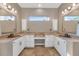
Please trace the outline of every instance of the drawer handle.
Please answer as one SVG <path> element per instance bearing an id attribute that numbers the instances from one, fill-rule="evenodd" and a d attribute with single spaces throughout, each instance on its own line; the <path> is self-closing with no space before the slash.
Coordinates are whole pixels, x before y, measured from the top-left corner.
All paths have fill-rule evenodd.
<path id="1" fill-rule="evenodd" d="M 20 42 L 19 45 L 22 45 L 22 42 Z"/>
<path id="2" fill-rule="evenodd" d="M 14 45 L 16 42 L 13 42 Z"/>
<path id="3" fill-rule="evenodd" d="M 59 42 L 56 43 L 59 45 Z"/>

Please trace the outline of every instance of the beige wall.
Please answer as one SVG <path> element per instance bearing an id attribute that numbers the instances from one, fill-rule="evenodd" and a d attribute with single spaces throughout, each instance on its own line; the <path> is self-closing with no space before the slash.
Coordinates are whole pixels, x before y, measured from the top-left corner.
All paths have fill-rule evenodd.
<path id="1" fill-rule="evenodd" d="M 34 22 L 35 21 L 32 22 L 28 22 L 28 26 L 29 32 L 50 32 L 51 26 L 51 22 L 49 21 L 44 21 L 42 22 L 38 21 Z"/>
<path id="2" fill-rule="evenodd" d="M 56 19 L 58 20 L 58 9 L 55 8 L 55 9 L 50 8 L 46 9 L 46 8 L 40 10 L 36 8 L 26 8 L 28 9 L 24 8 L 26 9 L 22 9 L 22 19 L 27 19 L 28 21 L 28 16 L 46 16 L 50 17 L 51 20 Z M 29 27 L 31 32 L 32 32 L 36 31 L 37 33 L 37 30 L 41 31 L 41 30 L 39 27 L 43 28 L 42 29 L 42 31 L 43 31 L 47 32 L 45 31 L 49 32 L 51 27 L 52 27 L 51 24 L 51 22 L 42 22 L 42 25 L 36 24 L 38 25 L 35 24 L 34 26 L 34 22 L 29 22 L 28 25 L 29 23 L 28 27 Z M 36 23 L 36 22 L 35 21 L 35 23 Z M 38 22 L 37 21 L 37 23 L 38 23 Z M 40 30 L 39 30 L 39 29 L 40 29 Z"/>

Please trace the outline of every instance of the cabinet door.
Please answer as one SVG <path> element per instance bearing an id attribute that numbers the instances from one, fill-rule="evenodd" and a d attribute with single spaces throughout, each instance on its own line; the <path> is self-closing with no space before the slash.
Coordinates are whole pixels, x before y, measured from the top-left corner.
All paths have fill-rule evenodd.
<path id="1" fill-rule="evenodd" d="M 61 40 L 60 43 L 60 54 L 64 56 L 68 55 L 67 54 L 66 47 L 66 41 L 65 40 Z"/>
<path id="2" fill-rule="evenodd" d="M 19 38 L 14 41 L 13 42 L 13 55 L 17 56 L 18 55 L 19 55 L 24 48 L 23 41 L 24 41 L 22 36 L 21 38 Z"/>
<path id="3" fill-rule="evenodd" d="M 30 41 L 26 42 L 26 47 L 29 48 L 33 48 L 34 46 L 34 42 Z"/>
<path id="4" fill-rule="evenodd" d="M 35 38 L 26 36 L 25 45 L 25 47 L 32 48 L 34 47 L 34 39 Z"/>
<path id="5" fill-rule="evenodd" d="M 18 56 L 19 52 L 19 42 L 18 41 L 14 41 L 13 44 L 13 56 Z"/>
<path id="6" fill-rule="evenodd" d="M 22 37 L 18 39 L 20 40 L 19 43 L 21 50 L 21 52 L 24 48 L 25 47 L 24 44 L 25 39 L 24 38 L 26 37 Z"/>
<path id="7" fill-rule="evenodd" d="M 56 50 L 61 54 L 59 55 L 66 56 L 66 52 L 67 54 L 66 49 L 66 41 L 61 38 L 57 37 L 56 36 L 55 46 Z"/>
<path id="8" fill-rule="evenodd" d="M 22 43 L 23 47 L 24 48 L 25 48 L 25 44 L 26 38 L 24 35 Z"/>
<path id="9" fill-rule="evenodd" d="M 57 50 L 58 42 L 58 38 L 56 37 L 54 37 L 54 46 Z"/>
<path id="10" fill-rule="evenodd" d="M 53 47 L 53 38 L 46 38 L 45 41 L 45 47 Z"/>

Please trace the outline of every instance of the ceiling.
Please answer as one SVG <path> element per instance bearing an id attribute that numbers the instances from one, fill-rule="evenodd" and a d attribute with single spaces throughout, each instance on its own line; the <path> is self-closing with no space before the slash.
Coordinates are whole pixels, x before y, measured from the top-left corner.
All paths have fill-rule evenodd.
<path id="1" fill-rule="evenodd" d="M 58 8 L 61 4 L 62 3 L 18 3 L 21 8 Z"/>

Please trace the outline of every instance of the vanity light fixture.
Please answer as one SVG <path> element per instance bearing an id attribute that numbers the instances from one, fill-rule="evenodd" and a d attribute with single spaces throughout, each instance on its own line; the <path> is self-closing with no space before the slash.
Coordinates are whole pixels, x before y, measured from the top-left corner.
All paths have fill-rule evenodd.
<path id="1" fill-rule="evenodd" d="M 65 14 L 63 10 L 62 13 L 63 14 Z"/>
<path id="2" fill-rule="evenodd" d="M 12 8 L 12 11 L 14 11 L 14 8 Z"/>
<path id="3" fill-rule="evenodd" d="M 16 9 L 14 12 L 17 13 Z"/>
<path id="4" fill-rule="evenodd" d="M 74 4 L 73 2 L 73 6 L 76 6 L 75 2 Z"/>
<path id="5" fill-rule="evenodd" d="M 9 5 L 6 7 L 9 9 L 11 9 L 11 6 Z"/>
<path id="6" fill-rule="evenodd" d="M 67 10 L 68 9 L 65 9 L 65 13 Z"/>
<path id="7" fill-rule="evenodd" d="M 72 8 L 69 6 L 68 9 L 69 10 Z"/>

